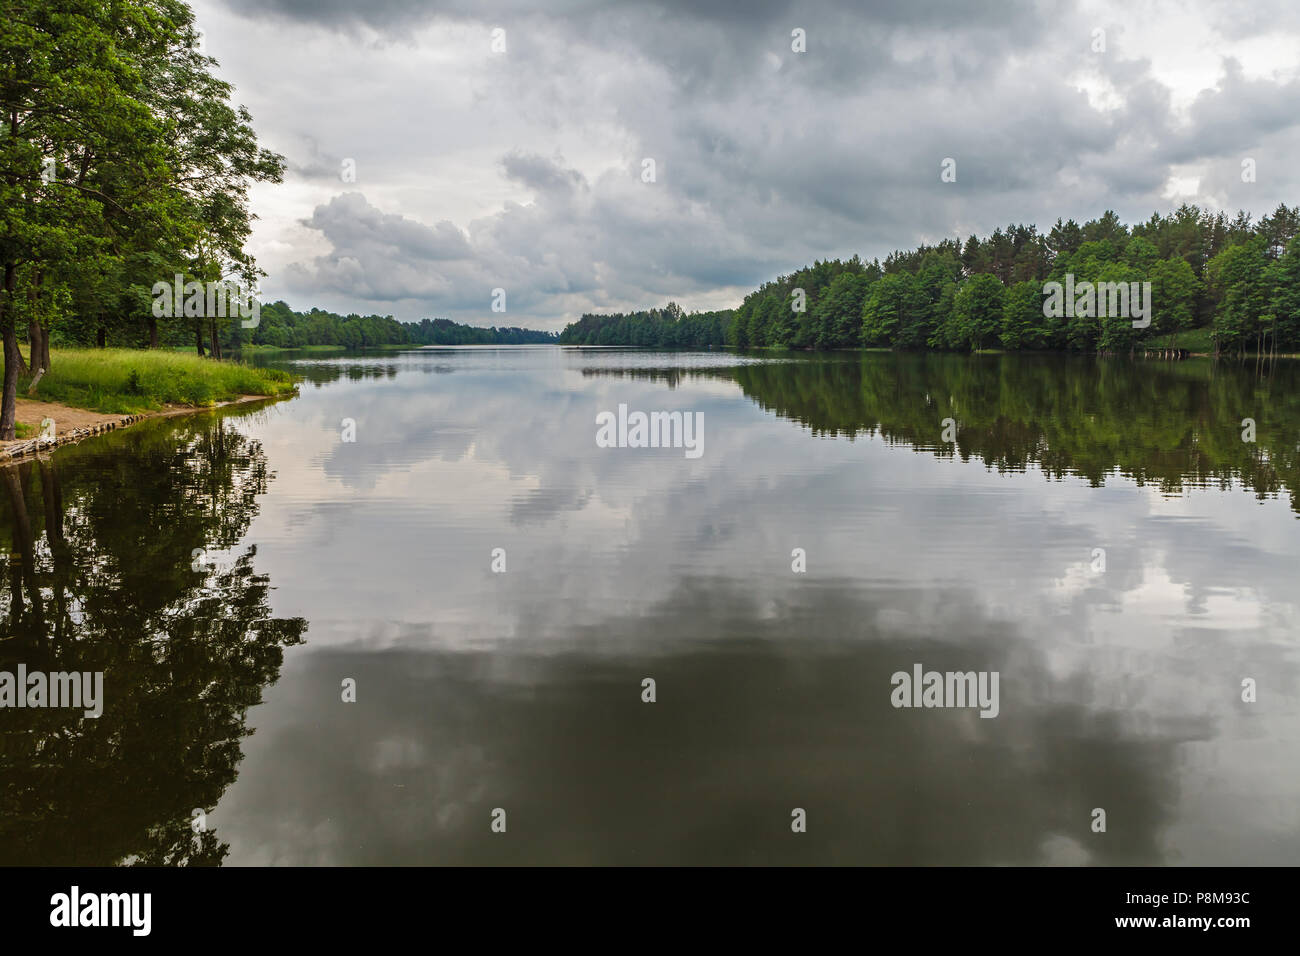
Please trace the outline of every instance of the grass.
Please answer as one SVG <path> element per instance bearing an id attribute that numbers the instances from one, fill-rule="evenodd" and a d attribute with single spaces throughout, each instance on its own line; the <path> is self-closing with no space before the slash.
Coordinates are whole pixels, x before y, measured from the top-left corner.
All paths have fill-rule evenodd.
<path id="1" fill-rule="evenodd" d="M 20 376 L 18 393 L 20 398 L 32 398 L 105 413 L 135 413 L 157 410 L 166 405 L 203 407 L 249 395 L 275 396 L 293 391 L 295 379 L 287 372 L 160 350 L 104 349 L 56 349 L 51 354 L 52 369 L 43 376 L 32 396 L 27 394 L 31 374 Z"/>
<path id="2" fill-rule="evenodd" d="M 1144 341 L 1141 347 L 1149 349 L 1168 349 L 1175 348 L 1187 350 L 1194 353 L 1214 353 L 1214 345 L 1211 335 L 1212 330 L 1208 327 L 1184 330 L 1175 334 L 1169 334 L 1152 338 Z"/>

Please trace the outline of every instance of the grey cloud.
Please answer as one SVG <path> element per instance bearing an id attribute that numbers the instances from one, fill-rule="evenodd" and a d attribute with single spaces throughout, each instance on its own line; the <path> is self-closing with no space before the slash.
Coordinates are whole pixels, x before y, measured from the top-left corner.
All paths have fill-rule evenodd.
<path id="1" fill-rule="evenodd" d="M 346 255 L 368 247 L 382 254 L 405 254 L 419 259 L 436 260 L 463 258 L 470 253 L 469 245 L 461 231 L 453 223 L 442 221 L 431 227 L 396 214 L 384 213 L 368 204 L 361 192 L 349 192 L 336 197 L 327 205 L 318 207 L 306 224 L 325 233 L 335 244 L 341 254 Z"/>
<path id="2" fill-rule="evenodd" d="M 318 141 L 312 136 L 303 136 L 303 146 L 286 152 L 286 162 L 288 170 L 291 174 L 310 181 L 332 180 L 337 182 L 341 181 L 342 166 L 344 158 L 326 154 L 321 150 Z"/>
<path id="3" fill-rule="evenodd" d="M 559 161 L 553 161 L 537 155 L 514 151 L 502 158 L 502 164 L 507 176 L 533 189 L 541 191 L 568 191 L 574 188 L 587 185 L 585 179 L 577 170 L 563 168 Z"/>
<path id="4" fill-rule="evenodd" d="M 1223 80 L 1217 89 L 1201 91 L 1190 110 L 1190 124 L 1181 136 L 1174 139 L 1173 155 L 1182 158 L 1208 154 L 1221 155 L 1220 150 L 1233 151 L 1258 145 L 1268 135 L 1300 127 L 1300 79 L 1282 83 L 1245 79 L 1240 62 L 1225 58 Z"/>
<path id="5" fill-rule="evenodd" d="M 1247 206 L 1258 215 L 1295 196 L 1300 177 L 1290 162 L 1300 137 L 1300 82 L 1245 77 L 1233 60 L 1181 117 L 1127 25 L 1127 8 L 1022 3 L 995 16 L 964 2 L 912 2 L 851 6 L 826 3 L 693 4 L 680 0 L 607 6 L 573 2 L 537 12 L 522 4 L 223 2 L 251 18 L 281 17 L 286 32 L 342 45 L 316 28 L 377 30 L 407 39 L 414 49 L 392 46 L 384 56 L 417 58 L 426 43 L 451 56 L 460 37 L 441 25 L 506 25 L 510 44 L 507 57 L 461 53 L 447 80 L 468 79 L 463 111 L 438 118 L 455 134 L 421 140 L 409 128 L 368 128 L 367 197 L 332 198 L 305 221 L 331 242 L 332 252 L 269 276 L 267 287 L 284 281 L 302 302 L 349 310 L 378 302 L 405 319 L 435 314 L 467 321 L 481 317 L 492 287 L 507 288 L 512 322 L 555 326 L 585 310 L 644 307 L 673 298 L 693 308 L 698 297 L 734 305 L 751 286 L 817 258 L 861 254 L 869 258 L 946 236 L 988 232 L 1013 220 L 1047 226 L 1058 217 L 1090 219 L 1110 207 L 1131 222 L 1178 204 L 1165 194 L 1171 176 L 1197 166 L 1205 184 L 1196 201 Z M 429 146 L 493 167 L 475 186 L 487 212 L 452 224 L 436 204 L 412 214 L 393 195 L 459 192 L 474 174 L 441 177 Z M 1219 5 L 1188 3 L 1183 11 L 1236 38 L 1300 28 L 1297 12 L 1278 6 L 1274 18 L 1235 20 Z M 334 173 L 332 156 L 351 149 L 341 128 L 299 162 L 303 178 Z M 392 111 L 417 115 L 423 100 L 410 70 L 393 73 Z M 1116 109 L 1096 109 L 1075 83 L 1078 76 L 1104 79 L 1122 101 Z M 274 103 L 311 136 L 311 118 L 337 106 Z M 1261 178 L 1251 191 L 1241 189 L 1236 162 L 1247 149 L 1260 163 Z M 1091 30 L 1102 24 L 1116 41 L 1103 57 L 1089 51 Z M 808 30 L 808 54 L 791 53 L 789 32 L 795 26 Z M 941 184 L 938 164 L 947 156 L 958 160 L 958 182 Z M 656 159 L 657 182 L 638 179 L 644 157 Z M 492 193 L 490 180 L 530 195 Z M 383 62 L 368 82 L 382 89 Z M 605 144 L 606 154 L 592 159 L 592 142 Z"/>

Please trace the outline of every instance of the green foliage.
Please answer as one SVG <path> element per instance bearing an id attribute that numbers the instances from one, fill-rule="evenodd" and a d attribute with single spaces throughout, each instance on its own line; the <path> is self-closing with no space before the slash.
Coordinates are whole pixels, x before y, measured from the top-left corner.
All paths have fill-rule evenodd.
<path id="1" fill-rule="evenodd" d="M 515 327 L 478 327 L 453 322 L 447 319 L 423 319 L 416 323 L 403 323 L 406 336 L 405 342 L 415 345 L 517 344 L 556 344 L 559 340 L 559 334 L 553 332 Z M 400 344 L 402 340 L 394 340 L 391 344 Z"/>
<path id="2" fill-rule="evenodd" d="M 1274 318 L 1270 310 L 1276 300 L 1273 282 L 1280 274 L 1270 268 L 1266 241 L 1263 236 L 1256 236 L 1244 242 L 1230 245 L 1206 264 L 1207 284 L 1216 304 L 1213 324 L 1216 340 L 1224 349 L 1241 352 L 1249 345 L 1259 345 L 1266 326 Z"/>
<path id="3" fill-rule="evenodd" d="M 1195 322 L 1197 305 L 1204 293 L 1204 286 L 1186 260 L 1180 257 L 1154 261 L 1146 272 L 1152 283 L 1152 338 L 1167 334 L 1177 339 L 1177 333 L 1191 328 Z"/>
<path id="4" fill-rule="evenodd" d="M 866 296 L 870 287 L 870 279 L 864 274 L 852 271 L 845 271 L 836 276 L 813 308 L 809 332 L 812 342 L 806 341 L 792 311 L 790 323 L 794 328 L 786 331 L 786 336 L 801 346 L 811 345 L 823 349 L 855 347 L 861 343 L 861 317 Z"/>
<path id="5" fill-rule="evenodd" d="M 1255 225 L 1244 211 L 1232 219 L 1187 205 L 1128 229 L 1112 210 L 1082 225 L 1058 220 L 1045 237 L 1034 226 L 1010 225 L 984 240 L 972 235 L 962 245 L 953 240 L 893 253 L 883 261 L 826 260 L 759 286 L 723 323 L 725 344 L 736 347 L 841 348 L 857 345 L 898 349 L 978 350 L 992 348 L 1124 352 L 1153 347 L 1236 351 L 1266 348 L 1300 352 L 1300 209 L 1283 205 Z M 593 344 L 670 346 L 684 344 L 681 336 L 645 333 L 649 312 L 638 322 L 627 316 L 586 316 L 566 329 L 560 340 Z M 1127 288 L 1105 290 L 1094 308 L 1071 308 L 1059 316 L 1044 314 L 1045 280 L 1064 282 L 1068 274 L 1075 284 L 1124 283 Z M 1150 326 L 1134 328 L 1139 313 L 1131 299 L 1126 316 L 1101 307 L 1119 304 L 1135 283 L 1150 283 Z M 716 344 L 711 334 L 697 341 L 696 347 Z M 1199 330 L 1212 322 L 1214 334 Z"/>
<path id="6" fill-rule="evenodd" d="M 1133 322 L 1137 316 L 1136 303 L 1129 298 L 1127 309 L 1120 308 L 1125 300 L 1121 297 L 1129 294 L 1134 283 L 1140 286 L 1143 281 L 1149 281 L 1140 270 L 1123 262 L 1114 262 L 1102 268 L 1098 277 L 1099 286 L 1097 291 L 1099 308 L 1103 299 L 1107 302 L 1106 316 L 1099 316 L 1097 321 L 1099 330 L 1097 348 L 1104 352 L 1121 352 L 1134 350 L 1151 329 L 1134 329 Z M 1105 285 L 1118 286 L 1113 292 L 1104 290 Z"/>
<path id="7" fill-rule="evenodd" d="M 1285 247 L 1285 252 L 1270 267 L 1269 283 L 1273 290 L 1271 309 L 1275 324 L 1273 331 L 1274 342 L 1284 343 L 1284 347 L 1292 347 L 1294 343 L 1300 342 L 1300 236 L 1291 239 Z"/>
<path id="8" fill-rule="evenodd" d="M 258 146 L 248 111 L 231 103 L 232 87 L 214 75 L 215 61 L 201 53 L 192 10 L 181 0 L 11 0 L 0 20 L 0 301 L 0 329 L 5 343 L 5 375 L 0 417 L 0 438 L 11 437 L 18 363 L 17 333 L 24 330 L 45 361 L 49 341 L 88 343 L 102 334 L 124 344 L 157 344 L 159 319 L 151 311 L 150 291 L 157 282 L 235 280 L 251 291 L 262 273 L 244 247 L 252 226 L 247 194 L 252 183 L 281 181 L 284 158 Z M 224 316 L 165 319 L 166 323 L 193 333 L 198 355 L 206 342 L 239 341 L 240 326 Z"/>
<path id="9" fill-rule="evenodd" d="M 1143 344 L 1147 347 L 1154 350 L 1173 349 L 1181 349 L 1196 353 L 1204 354 L 1213 353 L 1215 346 L 1212 328 L 1194 328 L 1183 332 L 1158 335 L 1149 339 Z"/>
<path id="10" fill-rule="evenodd" d="M 905 272 L 892 272 L 874 284 L 864 306 L 862 316 L 862 342 L 868 346 L 880 346 L 893 345 L 900 336 L 900 330 L 921 326 L 928 312 L 918 278 Z"/>
<path id="11" fill-rule="evenodd" d="M 934 345 L 940 348 L 963 350 L 978 350 L 999 342 L 1006 294 L 1005 286 L 990 272 L 973 276 L 959 286 L 954 297 L 952 309 L 942 323 Z"/>
<path id="12" fill-rule="evenodd" d="M 1042 347 L 1044 322 L 1042 288 L 1040 283 L 1027 280 L 1016 284 L 1006 291 L 1001 328 L 1001 341 L 1007 349 L 1029 349 Z"/>
<path id="13" fill-rule="evenodd" d="M 675 303 L 671 302 L 663 309 L 653 309 L 632 313 L 617 313 L 605 315 L 585 314 L 576 322 L 570 323 L 557 338 L 548 339 L 566 345 L 618 345 L 663 348 L 709 348 L 723 345 L 727 325 L 733 318 L 731 312 L 699 312 L 687 314 Z"/>

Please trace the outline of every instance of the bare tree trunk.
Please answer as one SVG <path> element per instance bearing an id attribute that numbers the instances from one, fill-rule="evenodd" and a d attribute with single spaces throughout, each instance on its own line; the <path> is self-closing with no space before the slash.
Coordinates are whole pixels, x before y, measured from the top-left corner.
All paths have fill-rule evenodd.
<path id="1" fill-rule="evenodd" d="M 196 343 L 197 353 L 199 357 L 205 357 L 205 351 L 203 339 L 202 319 L 197 319 L 195 328 L 196 336 Z"/>
<path id="2" fill-rule="evenodd" d="M 216 320 L 212 319 L 210 324 L 211 342 L 211 354 L 213 358 L 218 359 L 222 357 Z"/>
<path id="3" fill-rule="evenodd" d="M 41 332 L 41 348 L 40 367 L 45 369 L 46 373 L 51 370 L 50 348 L 50 336 L 49 329 L 42 327 Z"/>
<path id="4" fill-rule="evenodd" d="M 100 326 L 97 331 L 97 348 L 106 348 L 106 331 L 104 327 Z"/>
<path id="5" fill-rule="evenodd" d="M 157 319 L 151 314 L 148 319 L 149 337 L 149 349 L 157 349 L 159 346 L 159 337 Z"/>

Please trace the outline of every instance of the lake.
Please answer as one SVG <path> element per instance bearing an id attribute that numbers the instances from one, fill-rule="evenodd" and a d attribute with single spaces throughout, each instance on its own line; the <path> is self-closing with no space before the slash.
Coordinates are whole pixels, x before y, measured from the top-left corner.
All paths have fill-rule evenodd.
<path id="1" fill-rule="evenodd" d="M 0 472 L 0 533 L 8 543 L 0 588 L 0 670 L 103 672 L 103 716 L 56 708 L 0 710 L 0 863 L 106 865 L 128 862 L 258 864 L 1300 864 L 1300 366 L 1048 356 L 669 353 L 522 347 L 441 349 L 275 362 L 307 376 L 297 399 L 136 425 Z M 696 446 L 640 447 L 629 428 L 598 444 L 597 416 L 675 411 L 700 425 Z M 996 701 L 954 698 L 953 689 L 996 691 Z"/>

